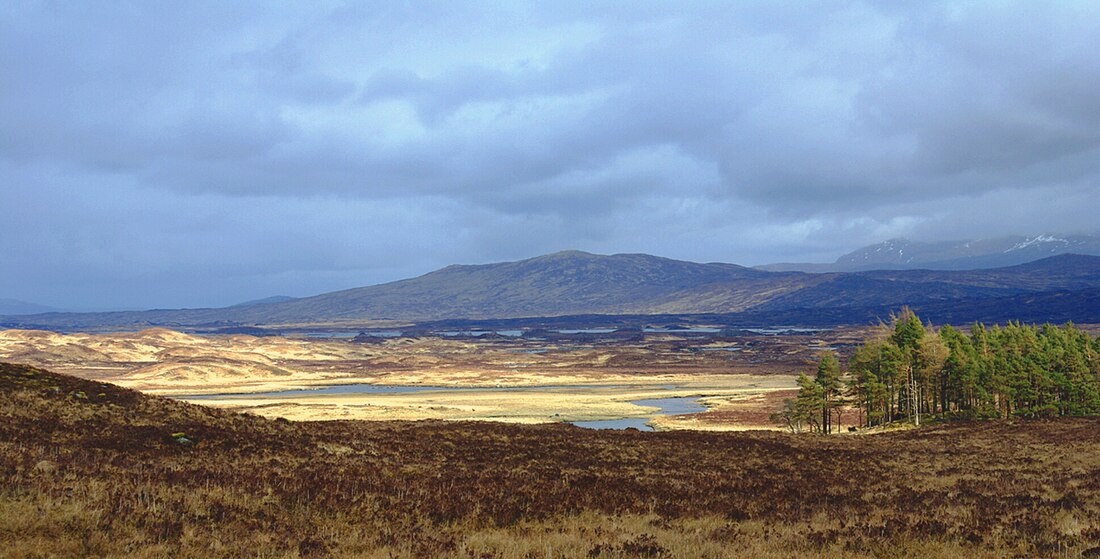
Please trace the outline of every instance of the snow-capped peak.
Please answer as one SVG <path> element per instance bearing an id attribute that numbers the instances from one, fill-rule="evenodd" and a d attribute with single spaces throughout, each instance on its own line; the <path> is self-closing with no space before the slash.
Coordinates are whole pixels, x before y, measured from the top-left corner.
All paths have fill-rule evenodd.
<path id="1" fill-rule="evenodd" d="M 1006 253 L 1016 250 L 1020 250 L 1035 245 L 1043 243 L 1056 243 L 1070 244 L 1066 239 L 1056 237 L 1052 235 L 1046 235 L 1042 234 L 1032 238 L 1025 238 L 1025 240 L 1016 244 L 1012 247 L 1004 251 Z"/>

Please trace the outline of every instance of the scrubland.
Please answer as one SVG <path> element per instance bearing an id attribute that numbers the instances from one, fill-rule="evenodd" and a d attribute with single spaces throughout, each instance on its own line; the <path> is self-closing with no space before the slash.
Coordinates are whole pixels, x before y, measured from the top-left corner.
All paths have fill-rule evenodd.
<path id="1" fill-rule="evenodd" d="M 460 388 L 464 391 L 390 394 L 301 394 L 268 398 L 240 396 L 195 402 L 299 420 L 344 419 L 397 420 L 435 419 L 484 420 L 527 423 L 595 420 L 647 416 L 653 411 L 629 402 L 652 397 L 702 396 L 710 411 L 679 418 L 658 417 L 654 427 L 722 430 L 776 427 L 767 417 L 782 405 L 773 392 L 794 389 L 796 374 L 812 367 L 817 352 L 826 347 L 852 347 L 862 337 L 862 329 L 848 329 L 794 336 L 689 336 L 672 334 L 580 335 L 547 339 L 490 337 L 486 338 L 428 336 L 375 339 L 370 344 L 348 340 L 234 335 L 197 336 L 159 328 L 132 333 L 96 334 L 16 330 L 0 331 L 0 360 L 31 365 L 161 395 L 253 394 L 343 384 L 426 385 Z M 555 387 L 537 392 L 500 392 L 501 387 Z"/>
<path id="2" fill-rule="evenodd" d="M 859 437 L 834 437 L 763 432 L 746 433 L 594 431 L 563 425 L 513 425 L 479 422 L 286 422 L 198 406 L 24 366 L 0 365 L 0 557 L 469 557 L 476 558 L 753 557 L 1075 557 L 1100 555 L 1100 420 L 1088 418 L 948 424 Z"/>

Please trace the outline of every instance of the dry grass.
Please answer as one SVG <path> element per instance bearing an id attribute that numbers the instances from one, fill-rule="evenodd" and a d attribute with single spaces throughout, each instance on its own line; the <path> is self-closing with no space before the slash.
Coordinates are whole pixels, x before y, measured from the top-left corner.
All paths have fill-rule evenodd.
<path id="1" fill-rule="evenodd" d="M 0 360 L 21 363 L 162 395 L 262 393 L 348 383 L 482 387 L 596 385 L 597 390 L 551 391 L 543 393 L 480 393 L 308 396 L 257 401 L 234 398 L 216 404 L 294 420 L 349 419 L 390 420 L 440 419 L 455 420 L 487 420 L 525 423 L 593 420 L 649 415 L 628 401 L 642 398 L 703 395 L 723 398 L 723 402 L 794 386 L 797 373 L 809 367 L 817 349 L 825 345 L 851 346 L 862 330 L 840 329 L 819 335 L 780 336 L 689 337 L 654 333 L 643 339 L 583 335 L 553 339 L 398 338 L 370 344 L 347 341 L 235 335 L 197 336 L 157 328 L 133 333 L 97 334 L 14 330 L 0 331 Z M 658 427 L 724 430 L 769 427 L 768 415 L 782 404 L 776 400 L 753 398 L 722 410 L 738 409 L 745 413 L 707 413 L 682 421 L 662 419 Z M 685 390 L 652 392 L 669 384 Z M 739 351 L 722 351 L 735 346 Z"/>
<path id="2" fill-rule="evenodd" d="M 762 399 L 768 392 L 787 389 L 794 381 L 792 377 L 779 375 L 701 375 L 649 377 L 627 385 L 604 384 L 567 387 L 547 387 L 536 390 L 476 389 L 390 393 L 302 394 L 271 396 L 230 396 L 192 401 L 197 403 L 256 413 L 268 417 L 298 420 L 362 419 L 369 420 L 418 420 L 423 419 L 500 421 L 518 423 L 569 422 L 651 416 L 659 409 L 632 404 L 634 400 L 715 395 L 724 403 L 746 399 L 753 409 L 781 406 L 781 399 L 773 403 Z M 717 429 L 729 424 L 724 415 L 709 421 L 710 413 L 685 416 L 694 419 L 669 423 L 666 428 Z M 736 417 L 742 427 L 775 428 L 768 418 L 769 410 L 754 416 L 743 415 Z"/>
<path id="3" fill-rule="evenodd" d="M 642 341 L 577 337 L 551 341 L 534 339 L 396 338 L 372 345 L 335 340 L 229 335 L 195 336 L 158 328 L 134 333 L 97 334 L 12 330 L 0 331 L 0 360 L 31 365 L 162 394 L 261 392 L 345 382 L 375 382 L 383 384 L 424 384 L 454 386 L 529 386 L 551 384 L 662 382 L 677 378 L 737 374 L 768 375 L 795 375 L 812 365 L 819 348 L 831 345 L 853 346 L 863 335 L 862 329 L 840 329 L 818 336 L 740 336 L 729 338 L 695 338 L 667 334 L 649 335 Z M 711 351 L 730 346 L 740 347 L 740 351 Z"/>
<path id="4" fill-rule="evenodd" d="M 565 426 L 443 422 L 283 422 L 200 407 L 26 367 L 0 365 L 0 557 L 498 557 L 502 558 L 723 557 L 1075 557 L 1100 554 L 1100 419 L 957 424 L 861 437 L 792 436 L 780 433 L 600 432 Z"/>

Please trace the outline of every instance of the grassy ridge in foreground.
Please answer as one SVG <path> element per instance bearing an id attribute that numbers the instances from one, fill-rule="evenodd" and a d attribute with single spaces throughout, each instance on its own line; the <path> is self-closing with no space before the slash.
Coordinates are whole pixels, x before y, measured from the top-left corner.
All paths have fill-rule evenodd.
<path id="1" fill-rule="evenodd" d="M 458 557 L 692 557 L 1051 556 L 1100 555 L 1100 419 L 1076 419 L 958 424 L 873 436 L 828 438 L 767 433 L 720 434 L 691 432 L 653 433 L 589 431 L 562 425 L 518 426 L 476 423 L 281 422 L 200 407 L 23 366 L 0 365 L 0 557 L 73 556 L 154 557 L 261 556 Z"/>

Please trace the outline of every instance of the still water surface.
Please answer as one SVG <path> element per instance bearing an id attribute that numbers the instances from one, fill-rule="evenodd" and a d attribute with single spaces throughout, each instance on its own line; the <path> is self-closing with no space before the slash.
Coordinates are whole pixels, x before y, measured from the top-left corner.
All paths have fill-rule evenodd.
<path id="1" fill-rule="evenodd" d="M 272 398 L 318 395 L 351 394 L 356 393 L 393 394 L 438 391 L 537 391 L 579 389 L 621 389 L 630 387 L 623 385 L 557 385 L 487 388 L 481 387 L 460 387 L 409 385 L 381 385 L 361 383 L 359 384 L 335 385 L 321 388 L 260 393 L 236 394 L 195 395 L 182 397 L 190 400 L 213 399 L 229 397 Z M 698 413 L 706 411 L 706 407 L 699 402 L 699 398 L 690 396 L 632 400 L 635 405 L 658 408 L 659 411 L 648 417 L 587 421 L 576 421 L 571 423 L 580 427 L 596 429 L 622 429 L 633 428 L 643 431 L 654 430 L 646 424 L 654 417 L 662 415 L 674 415 Z M 665 390 L 673 390 L 678 388 L 674 385 L 663 385 L 655 388 Z"/>
<path id="2" fill-rule="evenodd" d="M 706 407 L 702 405 L 697 397 L 672 397 L 666 398 L 634 400 L 630 402 L 639 406 L 657 407 L 660 411 L 653 415 L 674 415 L 698 413 L 706 411 Z M 633 428 L 643 431 L 654 431 L 648 424 L 652 417 L 643 418 L 625 418 L 609 420 L 571 422 L 575 425 L 582 427 L 596 429 L 622 429 Z"/>

